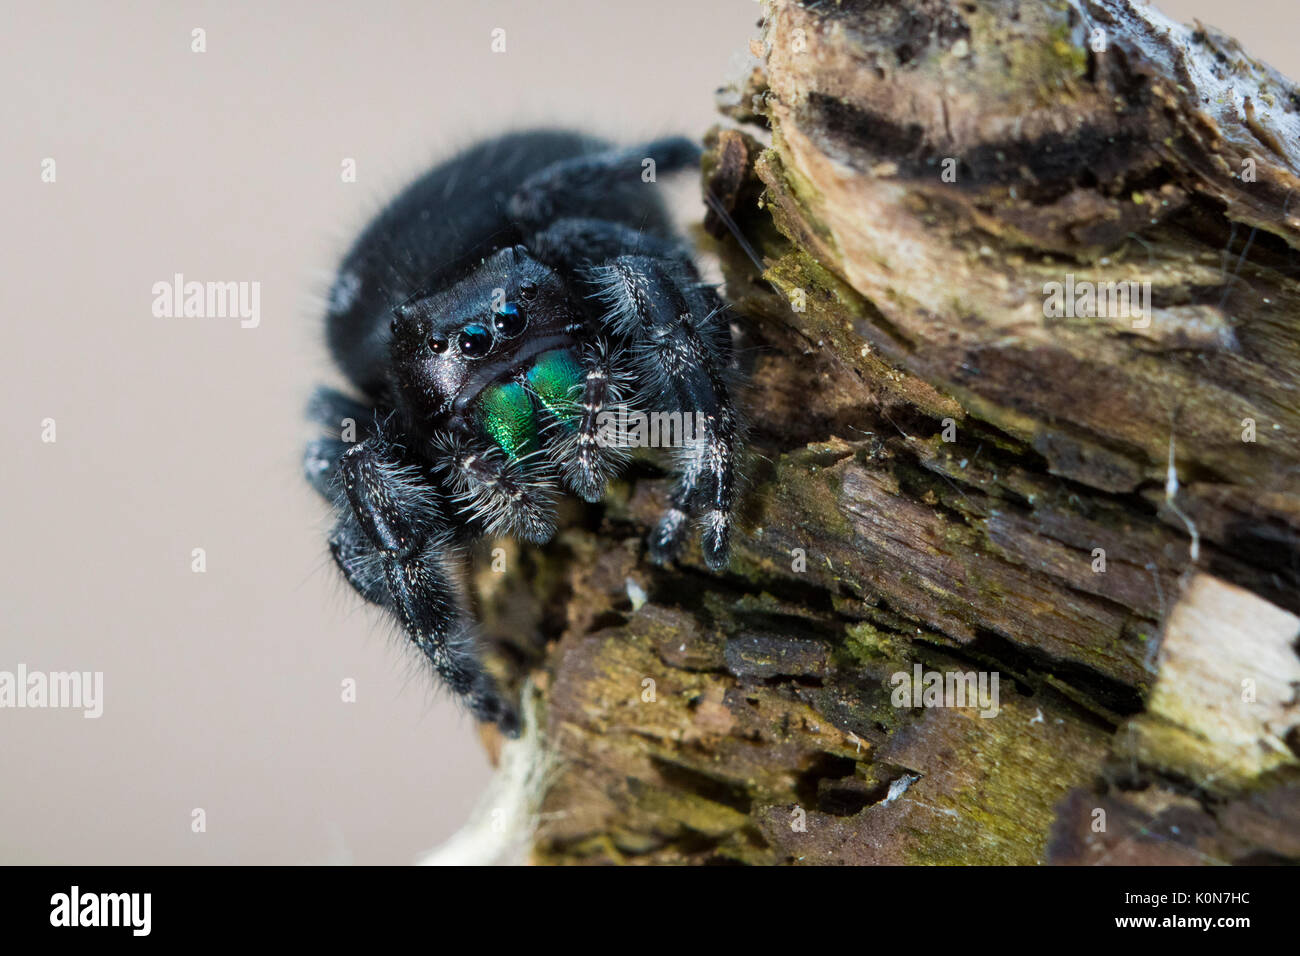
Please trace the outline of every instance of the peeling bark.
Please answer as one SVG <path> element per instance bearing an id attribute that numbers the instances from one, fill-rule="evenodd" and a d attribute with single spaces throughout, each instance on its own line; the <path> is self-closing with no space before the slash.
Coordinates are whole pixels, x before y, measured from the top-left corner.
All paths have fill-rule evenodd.
<path id="1" fill-rule="evenodd" d="M 534 848 L 541 862 L 1090 863 L 1300 861 L 1300 618 L 1300 196 L 1300 90 L 1213 29 L 1182 27 L 1127 1 L 937 0 L 808 4 L 767 0 L 754 73 L 727 94 L 727 113 L 750 130 L 715 129 L 704 164 L 710 239 L 744 330 L 752 452 L 733 564 L 714 576 L 693 553 L 671 570 L 647 563 L 641 538 L 666 500 L 663 475 L 640 464 L 600 508 L 574 508 L 570 526 L 546 552 L 514 554 L 511 574 L 478 581 L 502 674 L 541 686 L 546 740 L 556 760 Z M 997 716 L 969 707 L 896 706 L 896 678 L 923 672 L 999 674 Z M 1150 310 L 1135 317 L 1055 318 L 1044 312 L 1052 283 L 1150 283 Z"/>

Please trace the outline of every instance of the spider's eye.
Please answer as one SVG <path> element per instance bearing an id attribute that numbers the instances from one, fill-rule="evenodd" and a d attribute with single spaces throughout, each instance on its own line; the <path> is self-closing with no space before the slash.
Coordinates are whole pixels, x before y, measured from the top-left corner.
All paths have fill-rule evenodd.
<path id="1" fill-rule="evenodd" d="M 487 353 L 491 349 L 492 338 L 488 331 L 483 326 L 475 324 L 464 327 L 459 333 L 458 344 L 461 354 L 467 357 L 478 357 Z"/>
<path id="2" fill-rule="evenodd" d="M 516 302 L 506 302 L 494 314 L 494 327 L 499 335 L 504 338 L 513 338 L 523 331 L 527 323 L 527 319 Z"/>
<path id="3" fill-rule="evenodd" d="M 430 337 L 428 341 L 429 346 L 435 354 L 441 354 L 447 350 L 449 343 L 447 339 L 442 337 Z"/>
<path id="4" fill-rule="evenodd" d="M 531 280 L 524 279 L 519 284 L 519 295 L 525 300 L 531 300 L 535 295 L 537 291 L 537 284 Z"/>

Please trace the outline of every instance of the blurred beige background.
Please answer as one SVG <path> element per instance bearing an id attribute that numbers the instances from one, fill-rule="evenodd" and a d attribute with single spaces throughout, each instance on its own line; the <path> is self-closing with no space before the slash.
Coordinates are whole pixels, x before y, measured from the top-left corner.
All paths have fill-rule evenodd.
<path id="1" fill-rule="evenodd" d="M 461 825 L 490 771 L 471 723 L 434 692 L 384 620 L 348 591 L 327 561 L 327 512 L 300 478 L 304 402 L 315 382 L 337 381 L 322 347 L 319 299 L 342 249 L 377 206 L 427 164 L 479 136 L 534 123 L 577 125 L 628 142 L 668 133 L 698 134 L 714 121 L 712 90 L 739 70 L 760 9 L 752 0 L 402 2 L 398 3 L 4 3 L 0 47 L 0 183 L 3 339 L 0 360 L 5 460 L 0 465 L 0 669 L 104 671 L 104 714 L 95 721 L 69 710 L 0 710 L 0 863 L 407 863 Z M 1167 14 L 1215 23 L 1293 77 L 1300 72 L 1295 0 L 1164 0 Z M 179 272 L 191 279 L 261 282 L 259 327 L 243 329 L 237 319 L 154 318 L 151 287 Z M 207 573 L 191 572 L 191 549 L 205 548 Z M 506 53 L 491 53 L 491 30 L 506 29 Z M 192 29 L 206 30 L 206 53 L 191 53 Z M 343 159 L 356 159 L 357 183 L 341 182 Z M 56 420 L 57 442 L 41 442 L 43 419 Z M 356 680 L 356 703 L 341 701 L 343 680 Z M 191 832 L 194 808 L 205 810 L 206 833 Z M 40 181 L 44 159 L 55 159 L 56 182 Z"/>

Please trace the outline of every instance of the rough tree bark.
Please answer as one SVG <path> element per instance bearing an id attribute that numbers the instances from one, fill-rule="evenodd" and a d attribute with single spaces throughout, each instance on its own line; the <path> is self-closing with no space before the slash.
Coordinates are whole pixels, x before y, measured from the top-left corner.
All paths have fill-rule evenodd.
<path id="1" fill-rule="evenodd" d="M 664 502 L 665 479 L 647 465 L 617 485 L 604 508 L 575 510 L 569 529 L 545 552 L 515 554 L 510 575 L 481 575 L 478 585 L 503 674 L 540 685 L 544 741 L 555 758 L 533 851 L 540 862 L 1078 863 L 1300 861 L 1300 443 L 1300 90 L 1212 28 L 1181 26 L 1126 0 L 937 0 L 800 3 L 766 0 L 753 75 L 722 95 L 735 127 L 712 131 L 704 167 L 710 239 L 747 338 L 748 484 L 731 569 L 711 576 L 694 553 L 670 570 L 648 564 L 641 538 Z M 997 672 L 1000 710 L 895 705 L 893 674 Z M 1057 318 L 1044 314 L 1050 283 L 1150 282 L 1150 313 L 1135 317 Z"/>

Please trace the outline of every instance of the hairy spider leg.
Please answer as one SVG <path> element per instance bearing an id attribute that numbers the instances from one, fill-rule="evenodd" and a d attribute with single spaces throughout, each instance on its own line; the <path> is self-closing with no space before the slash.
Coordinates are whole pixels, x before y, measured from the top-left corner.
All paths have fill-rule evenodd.
<path id="1" fill-rule="evenodd" d="M 679 457 L 680 476 L 668 509 L 650 538 L 651 554 L 659 562 L 670 560 L 681 551 L 692 514 L 700 513 L 703 521 L 702 545 L 707 565 L 716 570 L 727 564 L 735 487 L 735 448 L 739 435 L 739 420 L 728 393 L 725 373 L 730 360 L 730 333 L 721 301 L 699 278 L 686 253 L 676 244 L 620 224 L 589 219 L 562 219 L 533 238 L 534 254 L 548 264 L 585 274 L 608 309 L 602 321 L 620 340 L 633 342 L 645 381 L 654 383 L 654 395 L 643 398 L 675 404 L 680 411 L 689 411 L 703 427 Z"/>
<path id="2" fill-rule="evenodd" d="M 524 180 L 509 199 L 506 206 L 508 215 L 521 226 L 540 228 L 558 219 L 573 217 L 594 217 L 607 220 L 633 221 L 652 232 L 666 234 L 670 228 L 659 209 L 644 204 L 644 190 L 653 189 L 659 174 L 673 172 L 699 162 L 702 150 L 696 143 L 683 137 L 669 137 L 648 142 L 634 147 L 597 152 L 557 161 Z"/>
<path id="3" fill-rule="evenodd" d="M 661 400 L 676 403 L 678 410 L 692 413 L 698 427 L 679 460 L 680 475 L 668 510 L 651 536 L 651 556 L 660 561 L 671 560 L 682 547 L 688 517 L 698 514 L 702 521 L 702 548 L 707 566 L 719 571 L 728 561 L 738 424 L 711 332 L 698 328 L 696 322 L 713 317 L 693 317 L 688 298 L 694 298 L 690 266 L 632 254 L 593 268 L 589 273 L 608 309 L 606 320 L 616 333 L 632 339 L 647 380 L 659 383 Z"/>
<path id="4" fill-rule="evenodd" d="M 413 643 L 423 652 L 446 683 L 465 703 L 478 720 L 497 722 L 505 733 L 518 734 L 518 720 L 478 661 L 473 633 L 464 615 L 449 522 L 432 488 L 414 466 L 401 464 L 392 445 L 380 433 L 350 448 L 339 461 L 340 482 L 363 540 L 350 533 L 348 523 L 342 523 L 335 553 L 345 574 L 357 568 L 366 542 L 375 552 L 389 592 L 388 605 L 394 610 Z"/>

